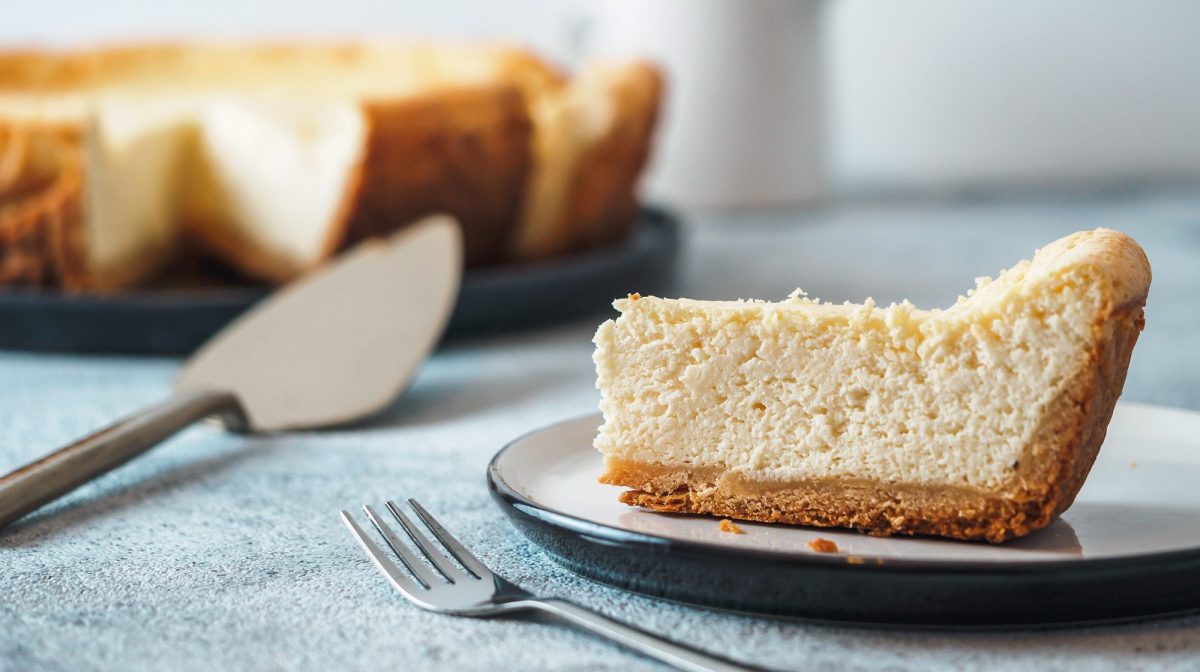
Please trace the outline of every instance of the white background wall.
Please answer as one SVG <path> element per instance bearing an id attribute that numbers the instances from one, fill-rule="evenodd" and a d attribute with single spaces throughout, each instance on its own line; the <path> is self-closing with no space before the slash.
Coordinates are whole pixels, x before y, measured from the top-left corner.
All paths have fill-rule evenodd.
<path id="1" fill-rule="evenodd" d="M 1200 176 L 1200 2 L 1185 0 L 910 0 L 894 3 L 850 0 L 834 6 L 831 46 L 835 170 L 845 181 L 876 186 L 1006 184 L 1028 185 Z"/>
<path id="2" fill-rule="evenodd" d="M 828 157 L 832 182 L 839 189 L 947 189 L 996 185 L 1037 187 L 1169 179 L 1200 180 L 1200 3 L 1181 0 L 908 0 L 901 2 L 830 0 L 827 9 Z M 152 36 L 237 36 L 271 34 L 388 34 L 516 38 L 562 58 L 570 57 L 574 20 L 590 0 L 440 0 L 436 2 L 373 2 L 366 0 L 85 0 L 8 1 L 0 16 L 0 42 L 7 44 L 73 44 Z M 753 123 L 755 107 L 771 101 L 746 101 L 747 123 Z M 678 26 L 663 25 L 663 40 Z M 689 0 L 698 4 L 727 0 Z"/>

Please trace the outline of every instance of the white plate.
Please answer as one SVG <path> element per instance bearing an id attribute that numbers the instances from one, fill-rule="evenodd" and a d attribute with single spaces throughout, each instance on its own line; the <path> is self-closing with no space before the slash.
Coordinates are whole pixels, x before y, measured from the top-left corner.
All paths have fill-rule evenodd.
<path id="1" fill-rule="evenodd" d="M 750 562 L 787 563 L 789 570 L 799 567 L 852 570 L 859 580 L 873 567 L 876 574 L 900 572 L 973 576 L 981 580 L 1020 574 L 1028 582 L 1095 580 L 1083 590 L 1111 592 L 1112 581 L 1141 580 L 1149 587 L 1133 600 L 1155 602 L 1096 612 L 1098 618 L 1118 618 L 1200 607 L 1200 413 L 1122 402 L 1115 412 L 1098 459 L 1075 503 L 1058 521 L 1026 537 L 999 546 L 929 538 L 876 538 L 849 531 L 739 522 L 746 534 L 721 533 L 715 518 L 654 513 L 618 503 L 620 488 L 597 483 L 603 463 L 591 444 L 601 418 L 597 415 L 566 422 L 523 436 L 497 455 L 488 474 L 494 492 L 520 528 L 575 570 L 612 583 L 683 600 L 729 607 L 837 619 L 839 615 L 801 605 L 795 608 L 763 595 L 712 595 L 671 584 L 671 563 L 640 569 L 648 554 L 663 558 L 686 556 L 702 565 L 734 564 L 732 582 Z M 1004 623 L 1082 621 L 1090 612 L 1071 609 L 1059 617 L 1028 613 L 998 620 Z M 807 546 L 818 537 L 835 541 L 840 552 L 820 555 Z M 1174 583 L 1160 588 L 1185 599 L 1163 601 L 1155 593 L 1153 572 Z M 896 622 L 887 613 L 863 614 L 854 620 Z M 597 561 L 606 548 L 616 556 Z M 940 617 L 916 621 L 942 622 Z M 764 589 L 779 590 L 770 581 Z"/>

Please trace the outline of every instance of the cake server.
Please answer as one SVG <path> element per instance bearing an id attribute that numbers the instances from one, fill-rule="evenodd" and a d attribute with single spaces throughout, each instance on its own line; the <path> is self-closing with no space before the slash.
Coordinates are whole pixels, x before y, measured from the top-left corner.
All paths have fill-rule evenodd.
<path id="1" fill-rule="evenodd" d="M 200 419 L 215 417 L 230 431 L 259 433 L 322 427 L 347 423 L 383 409 L 401 392 L 436 343 L 448 319 L 456 297 L 462 269 L 460 230 L 454 219 L 439 215 L 414 224 L 388 239 L 364 243 L 323 268 L 279 290 L 217 334 L 185 363 L 169 399 L 136 413 L 0 478 L 0 528 L 137 456 Z"/>

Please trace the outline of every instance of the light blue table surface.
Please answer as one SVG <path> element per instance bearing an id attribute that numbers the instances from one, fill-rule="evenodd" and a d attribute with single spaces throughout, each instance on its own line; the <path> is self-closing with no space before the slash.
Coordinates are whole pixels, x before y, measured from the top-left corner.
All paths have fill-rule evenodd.
<path id="1" fill-rule="evenodd" d="M 408 495 L 420 499 L 497 571 L 534 591 L 566 596 L 610 614 L 740 659 L 786 669 L 821 670 L 1200 670 L 1200 616 L 1133 625 L 1039 632 L 953 633 L 835 627 L 730 615 L 667 604 L 591 583 L 557 566 L 509 526 L 486 492 L 483 468 L 499 446 L 528 430 L 596 408 L 590 338 L 597 320 L 452 344 L 438 351 L 395 407 L 362 427 L 247 439 L 200 426 L 0 534 L 0 670 L 499 670 L 642 670 L 658 666 L 563 626 L 532 621 L 456 619 L 423 612 L 403 602 L 381 579 L 336 519 L 336 510 Z M 1200 192 L 1129 191 L 1115 194 L 862 202 L 818 208 L 695 215 L 688 233 L 681 293 L 700 298 L 781 298 L 797 286 L 828 300 L 910 300 L 924 306 L 946 306 L 979 275 L 992 275 L 1063 233 L 1100 226 L 1122 229 L 1142 242 L 1155 269 L 1144 333 L 1134 354 L 1123 398 L 1200 409 Z M 5 471 L 167 394 L 178 361 L 0 353 L 0 471 Z"/>

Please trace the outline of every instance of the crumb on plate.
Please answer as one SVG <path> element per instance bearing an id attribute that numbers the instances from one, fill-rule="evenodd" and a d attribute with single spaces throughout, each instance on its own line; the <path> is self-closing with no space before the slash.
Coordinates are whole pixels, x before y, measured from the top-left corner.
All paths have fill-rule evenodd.
<path id="1" fill-rule="evenodd" d="M 737 534 L 744 534 L 744 531 L 730 519 L 722 519 L 720 523 L 719 527 L 722 532 Z"/>
<path id="2" fill-rule="evenodd" d="M 835 542 L 821 538 L 817 538 L 808 543 L 809 548 L 820 553 L 834 553 L 838 552 L 838 548 Z"/>

